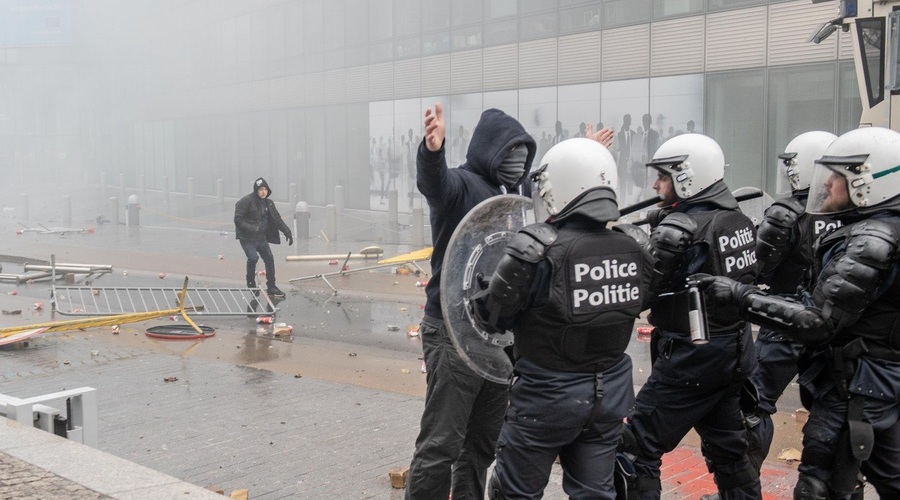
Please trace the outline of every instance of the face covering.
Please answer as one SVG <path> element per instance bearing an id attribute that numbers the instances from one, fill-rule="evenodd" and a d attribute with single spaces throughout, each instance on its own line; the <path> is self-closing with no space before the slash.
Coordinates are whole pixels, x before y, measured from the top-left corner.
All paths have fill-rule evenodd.
<path id="1" fill-rule="evenodd" d="M 511 150 L 508 156 L 502 161 L 498 167 L 497 174 L 499 180 L 501 184 L 509 189 L 515 186 L 517 182 L 521 179 L 525 171 L 525 163 L 528 153 L 527 146 L 520 144 Z"/>

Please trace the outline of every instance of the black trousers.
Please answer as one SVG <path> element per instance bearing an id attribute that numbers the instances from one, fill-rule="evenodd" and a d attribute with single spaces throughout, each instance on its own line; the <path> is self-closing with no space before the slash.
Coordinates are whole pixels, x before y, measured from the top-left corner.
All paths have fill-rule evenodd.
<path id="1" fill-rule="evenodd" d="M 406 499 L 446 499 L 451 494 L 456 499 L 484 499 L 486 470 L 494 460 L 494 451 L 508 401 L 508 386 L 485 380 L 466 365 L 455 349 L 442 320 L 425 316 L 420 326 L 424 357 L 427 369 L 425 405 L 415 452 L 410 466 L 406 495 Z"/>

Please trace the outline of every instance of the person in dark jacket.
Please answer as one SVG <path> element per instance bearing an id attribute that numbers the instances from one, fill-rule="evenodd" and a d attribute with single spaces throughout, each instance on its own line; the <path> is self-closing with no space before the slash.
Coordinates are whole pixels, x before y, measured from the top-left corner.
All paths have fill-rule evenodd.
<path id="1" fill-rule="evenodd" d="M 273 201 L 269 199 L 272 192 L 264 178 L 260 177 L 254 181 L 254 191 L 240 199 L 236 204 L 234 217 L 235 233 L 247 257 L 246 280 L 248 288 L 256 288 L 256 264 L 261 256 L 264 262 L 266 275 L 267 293 L 270 297 L 281 297 L 285 295 L 276 285 L 274 257 L 269 244 L 280 244 L 279 231 L 284 233 L 288 246 L 293 244 L 292 233 L 281 217 Z"/>
<path id="2" fill-rule="evenodd" d="M 571 498 L 613 499 L 617 496 L 613 478 L 617 445 L 623 429 L 622 422 L 634 404 L 631 358 L 625 353 L 635 320 L 650 301 L 649 289 L 653 274 L 649 237 L 641 228 L 621 223 L 608 230 L 607 224 L 621 218 L 616 195 L 618 180 L 615 158 L 601 144 L 583 137 L 561 141 L 547 152 L 531 177 L 536 219 L 511 237 L 479 304 L 477 319 L 487 332 L 512 330 L 518 356 L 506 419 L 498 439 L 497 459 L 490 485 L 490 499 L 542 499 L 554 460 L 558 457 L 563 470 L 562 487 Z"/>
<path id="3" fill-rule="evenodd" d="M 756 253 L 759 269 L 757 284 L 768 285 L 769 293 L 775 295 L 794 295 L 807 278 L 807 272 L 813 262 L 814 244 L 821 235 L 839 226 L 840 222 L 825 215 L 806 213 L 805 209 L 815 163 L 837 136 L 825 131 L 811 131 L 799 135 L 788 143 L 783 153 L 779 155 L 780 165 L 777 178 L 778 193 L 790 192 L 790 196 L 778 200 L 767 209 L 757 231 Z M 760 468 L 770 449 L 774 434 L 772 416 L 776 411 L 776 403 L 790 382 L 796 377 L 802 345 L 792 341 L 789 336 L 777 329 L 761 327 L 755 342 L 758 358 L 758 367 L 752 378 L 760 396 L 756 411 L 745 415 L 750 439 L 750 455 L 755 467 Z"/>
<path id="4" fill-rule="evenodd" d="M 653 187 L 663 200 L 651 220 L 656 282 L 651 288 L 660 294 L 650 307 L 649 321 L 654 327 L 655 359 L 649 379 L 637 395 L 634 413 L 628 423 L 625 451 L 634 456 L 635 488 L 640 500 L 658 500 L 661 495 L 660 469 L 662 456 L 673 450 L 693 427 L 704 442 L 702 449 L 722 498 L 730 500 L 761 500 L 759 475 L 747 457 L 748 446 L 739 404 L 741 392 L 756 364 L 750 325 L 739 318 L 735 307 L 710 305 L 707 309 L 708 339 L 703 336 L 701 312 L 689 313 L 690 294 L 685 277 L 696 272 L 727 276 L 739 282 L 752 283 L 757 273 L 755 250 L 756 232 L 751 220 L 742 213 L 724 181 L 725 158 L 720 146 L 711 138 L 698 134 L 683 134 L 670 139 L 659 148 L 647 166 L 659 173 Z"/>
<path id="5" fill-rule="evenodd" d="M 444 323 L 440 299 L 440 285 L 444 255 L 453 232 L 468 211 L 487 198 L 507 192 L 517 192 L 529 172 L 536 149 L 535 142 L 518 121 L 497 109 L 484 111 L 471 137 L 464 164 L 454 169 L 448 168 L 445 157 L 445 126 L 441 104 L 436 104 L 433 110 L 428 108 L 425 115 L 425 137 L 417 152 L 417 187 L 429 203 L 433 250 L 431 260 L 432 276 L 426 287 L 426 304 L 420 331 L 427 370 L 425 407 L 415 451 L 410 466 L 406 496 L 410 499 L 447 498 L 451 491 L 454 498 L 484 498 L 486 472 L 494 457 L 494 449 L 507 405 L 507 386 L 484 379 L 469 367 L 456 351 Z"/>
<path id="6" fill-rule="evenodd" d="M 900 132 L 878 127 L 864 127 L 847 132 L 833 141 L 815 163 L 805 213 L 832 216 L 844 225 L 818 238 L 811 264 L 811 280 L 793 297 L 780 297 L 721 276 L 694 277 L 707 289 L 709 301 L 735 306 L 741 317 L 756 324 L 781 331 L 804 346 L 799 379 L 803 404 L 810 410 L 808 420 L 803 429 L 803 448 L 794 500 L 847 499 L 856 492 L 860 471 L 882 499 L 900 499 L 900 326 L 900 158 Z"/>

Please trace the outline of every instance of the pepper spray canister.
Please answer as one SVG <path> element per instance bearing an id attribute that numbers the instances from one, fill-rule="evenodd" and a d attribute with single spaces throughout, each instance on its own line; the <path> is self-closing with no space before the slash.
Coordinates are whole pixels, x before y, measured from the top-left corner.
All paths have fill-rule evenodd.
<path id="1" fill-rule="evenodd" d="M 700 345 L 709 343 L 709 335 L 705 304 L 703 295 L 696 284 L 690 284 L 688 288 L 689 310 L 688 310 L 691 340 L 693 344 Z"/>

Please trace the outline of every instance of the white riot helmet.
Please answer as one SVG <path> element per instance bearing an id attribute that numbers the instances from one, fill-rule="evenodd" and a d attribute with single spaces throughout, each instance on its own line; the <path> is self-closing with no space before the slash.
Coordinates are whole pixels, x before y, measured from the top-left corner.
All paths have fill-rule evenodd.
<path id="1" fill-rule="evenodd" d="M 780 160 L 776 182 L 776 193 L 785 194 L 809 189 L 815 163 L 824 153 L 826 148 L 838 137 L 831 133 L 822 131 L 811 131 L 799 135 L 789 142 L 782 153 L 777 156 Z"/>
<path id="2" fill-rule="evenodd" d="M 854 129 L 836 138 L 816 162 L 807 203 L 807 212 L 817 214 L 833 214 L 873 207 L 882 207 L 900 195 L 900 133 L 889 129 L 877 127 Z"/>
<path id="3" fill-rule="evenodd" d="M 684 200 L 696 195 L 724 178 L 724 171 L 725 163 L 723 151 L 716 141 L 702 134 L 689 133 L 676 136 L 668 140 L 659 147 L 651 160 L 646 165 L 664 173 L 672 176 L 674 190 L 677 198 Z"/>
<path id="4" fill-rule="evenodd" d="M 565 212 L 573 202 L 579 200 L 586 193 L 599 188 L 608 188 L 615 197 L 618 178 L 615 160 L 607 148 L 594 140 L 583 138 L 571 138 L 563 141 L 552 147 L 543 157 L 539 168 L 531 174 L 532 186 L 532 195 L 534 202 L 535 220 L 544 221 Z"/>

